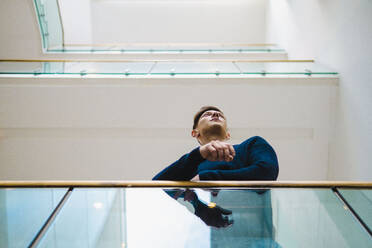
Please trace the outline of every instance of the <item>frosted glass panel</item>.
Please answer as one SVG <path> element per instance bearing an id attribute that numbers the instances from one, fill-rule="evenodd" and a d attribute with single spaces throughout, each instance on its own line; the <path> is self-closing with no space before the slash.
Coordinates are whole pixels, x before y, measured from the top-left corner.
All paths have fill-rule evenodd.
<path id="1" fill-rule="evenodd" d="M 24 189 L 18 188 L 16 189 L 0 189 L 0 247 L 10 247 L 14 248 L 18 247 L 23 248 L 29 245 L 53 211 L 64 195 L 67 191 L 67 189 Z"/>
<path id="2" fill-rule="evenodd" d="M 276 189 L 272 191 L 273 215 L 273 220 L 276 232 L 276 241 L 283 247 L 372 247 L 372 238 L 341 201 L 330 189 Z"/>
<path id="3" fill-rule="evenodd" d="M 339 189 L 339 191 L 345 199 L 347 201 L 360 217 L 369 228 L 372 229 L 372 190 L 364 189 L 365 190 L 359 189 Z"/>
<path id="4" fill-rule="evenodd" d="M 337 197 L 331 189 L 223 189 L 219 190 L 181 189 L 138 188 L 128 189 L 111 189 L 75 189 L 44 237 L 38 247 L 190 247 L 316 247 L 370 247 L 372 243 L 372 238 Z"/>
<path id="5" fill-rule="evenodd" d="M 125 211 L 123 190 L 119 189 L 75 189 L 70 196 L 56 218 L 37 247 L 67 247 L 72 248 L 77 247 L 81 248 L 86 247 L 122 247 L 122 244 L 126 242 L 124 233 L 125 223 Z"/>

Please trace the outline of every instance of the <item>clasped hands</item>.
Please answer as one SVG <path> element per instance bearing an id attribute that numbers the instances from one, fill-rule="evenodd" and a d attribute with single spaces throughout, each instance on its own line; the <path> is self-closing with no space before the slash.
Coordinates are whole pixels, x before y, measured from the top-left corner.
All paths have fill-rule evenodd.
<path id="1" fill-rule="evenodd" d="M 226 142 L 215 140 L 204 145 L 200 146 L 199 150 L 202 157 L 210 161 L 224 161 L 229 162 L 233 160 L 235 155 L 235 150 L 232 145 Z"/>
<path id="2" fill-rule="evenodd" d="M 231 162 L 234 158 L 236 153 L 234 147 L 230 144 L 226 142 L 215 140 L 204 145 L 200 146 L 199 150 L 202 157 L 210 161 L 222 161 Z M 192 181 L 198 181 L 200 180 L 199 175 L 196 175 L 195 177 L 190 180 Z"/>

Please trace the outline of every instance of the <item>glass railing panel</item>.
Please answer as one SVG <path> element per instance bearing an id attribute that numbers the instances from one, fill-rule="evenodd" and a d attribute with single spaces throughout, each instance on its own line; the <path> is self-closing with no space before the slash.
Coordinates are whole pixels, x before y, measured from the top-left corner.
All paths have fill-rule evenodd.
<path id="1" fill-rule="evenodd" d="M 48 50 L 48 52 L 56 52 L 61 53 L 65 52 L 78 53 L 93 53 L 119 52 L 123 52 L 121 49 L 115 46 L 97 46 L 81 45 L 78 45 L 74 46 L 64 46 L 54 47 Z"/>
<path id="2" fill-rule="evenodd" d="M 233 52 L 231 53 L 251 52 L 284 52 L 284 50 L 279 48 L 275 46 L 258 46 L 230 45 L 219 45 L 221 46 L 215 45 L 205 46 L 201 45 L 197 45 L 195 46 L 171 47 L 162 50 L 175 50 L 185 52 L 201 52 L 206 53 L 204 52 L 217 53 L 228 53 Z"/>
<path id="3" fill-rule="evenodd" d="M 274 46 L 213 46 L 209 47 L 203 46 L 169 46 L 153 45 L 148 47 L 134 46 L 107 45 L 88 46 L 84 46 L 79 45 L 75 46 L 54 47 L 48 50 L 51 52 L 55 52 L 96 53 L 114 52 L 127 53 L 181 53 L 198 53 L 202 54 L 209 53 L 236 53 L 259 52 L 285 52 L 285 50 L 279 48 Z"/>
<path id="4" fill-rule="evenodd" d="M 43 47 L 47 50 L 54 47 L 61 47 L 63 44 L 63 32 L 60 17 L 59 8 L 57 0 L 34 0 L 35 5 L 40 27 L 43 43 Z"/>
<path id="5" fill-rule="evenodd" d="M 264 75 L 267 74 L 299 74 L 303 75 L 324 74 L 337 74 L 336 72 L 322 65 L 317 63 L 305 62 L 283 62 L 261 63 L 241 62 L 237 62 L 236 64 L 244 74 L 255 74 L 259 73 Z"/>
<path id="6" fill-rule="evenodd" d="M 39 247 L 198 247 L 359 247 L 371 247 L 372 239 L 350 212 L 330 189 L 273 189 L 269 190 L 229 189 L 213 190 L 212 192 L 199 189 L 166 189 L 152 188 L 108 189 L 75 189 L 66 203 L 39 244 Z"/>
<path id="7" fill-rule="evenodd" d="M 157 75 L 171 75 L 194 74 L 204 74 L 208 75 L 231 74 L 240 74 L 239 69 L 231 62 L 158 62 L 152 70 L 150 74 Z"/>
<path id="8" fill-rule="evenodd" d="M 2 188 L 0 191 L 0 247 L 10 247 L 14 248 L 21 247 L 21 248 L 28 247 L 41 228 L 63 197 L 67 190 L 68 189 L 38 189 L 32 188 L 23 189 L 19 188 L 13 189 L 6 189 Z"/>
<path id="9" fill-rule="evenodd" d="M 209 228 L 197 219 L 180 204 L 167 195 L 162 189 L 75 189 L 38 246 L 39 247 L 150 247 L 209 247 Z"/>
<path id="10" fill-rule="evenodd" d="M 276 189 L 272 191 L 273 219 L 276 232 L 275 234 L 276 240 L 282 247 L 370 247 L 372 244 L 372 238 L 352 214 L 351 212 L 330 189 Z"/>
<path id="11" fill-rule="evenodd" d="M 107 62 L 0 62 L 0 74 L 36 74 L 34 75 L 43 74 L 78 74 L 82 75 L 89 74 L 110 74 L 133 75 L 146 75 L 151 69 L 155 64 L 155 62 L 130 62 L 126 63 L 120 62 L 115 62 L 111 63 Z"/>
<path id="12" fill-rule="evenodd" d="M 46 35 L 48 31 L 47 32 L 47 28 L 45 24 L 46 23 L 45 14 L 45 7 L 41 0 L 34 0 L 35 10 L 36 8 L 36 13 L 38 20 L 40 31 L 42 43 L 42 46 L 45 50 L 48 46 L 48 42 L 47 35 Z"/>
<path id="13" fill-rule="evenodd" d="M 339 188 L 338 190 L 345 199 L 356 212 L 365 224 L 372 230 L 372 190 L 370 189 L 345 189 Z"/>
<path id="14" fill-rule="evenodd" d="M 68 247 L 70 248 L 77 247 L 81 248 L 86 247 L 121 247 L 126 242 L 124 233 L 126 225 L 125 212 L 125 192 L 121 189 L 74 189 L 68 200 L 66 202 L 56 218 L 37 247 Z"/>
<path id="15" fill-rule="evenodd" d="M 175 61 L 165 62 L 157 62 L 0 62 L 0 74 L 78 74 L 83 75 L 87 74 L 128 75 L 165 75 L 169 76 L 178 75 L 209 75 L 211 76 L 226 75 L 300 75 L 304 76 L 309 75 L 337 75 L 337 73 L 322 66 L 315 63 L 293 62 L 258 63 L 242 62 L 181 62 Z"/>
<path id="16" fill-rule="evenodd" d="M 43 62 L 0 62 L 0 74 L 15 74 L 19 73 L 20 74 L 24 73 L 27 74 L 40 73 L 44 72 Z"/>
<path id="17" fill-rule="evenodd" d="M 145 75 L 149 73 L 151 69 L 155 64 L 155 62 L 111 62 L 113 63 L 107 62 L 65 62 L 65 68 L 64 73 L 69 74 L 111 74 L 135 75 Z"/>

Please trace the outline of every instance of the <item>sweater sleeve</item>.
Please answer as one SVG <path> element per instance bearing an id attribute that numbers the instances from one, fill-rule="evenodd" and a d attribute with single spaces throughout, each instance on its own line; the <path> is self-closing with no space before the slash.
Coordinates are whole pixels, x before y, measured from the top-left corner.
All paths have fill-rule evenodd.
<path id="1" fill-rule="evenodd" d="M 187 181 L 193 178 L 197 173 L 197 169 L 199 164 L 205 160 L 201 155 L 198 147 L 189 153 L 184 155 L 178 160 L 167 167 L 156 175 L 152 180 L 164 180 L 183 181 Z"/>
<path id="2" fill-rule="evenodd" d="M 241 168 L 229 170 L 206 170 L 199 173 L 200 180 L 276 180 L 279 172 L 277 157 L 275 152 L 271 146 L 261 137 L 254 137 L 243 143 L 244 147 L 245 156 L 244 163 Z"/>

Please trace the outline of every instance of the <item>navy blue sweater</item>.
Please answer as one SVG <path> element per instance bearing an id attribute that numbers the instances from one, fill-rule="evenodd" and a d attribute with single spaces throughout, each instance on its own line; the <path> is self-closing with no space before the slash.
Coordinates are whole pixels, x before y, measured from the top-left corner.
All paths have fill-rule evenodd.
<path id="1" fill-rule="evenodd" d="M 236 154 L 232 162 L 218 161 L 209 161 L 203 158 L 200 153 L 199 147 L 196 148 L 189 153 L 184 155 L 178 160 L 163 170 L 154 177 L 153 180 L 163 180 L 184 181 L 188 181 L 198 174 L 201 181 L 202 180 L 276 180 L 278 175 L 279 170 L 277 157 L 275 152 L 266 140 L 258 136 L 254 136 L 237 145 L 233 145 Z"/>

